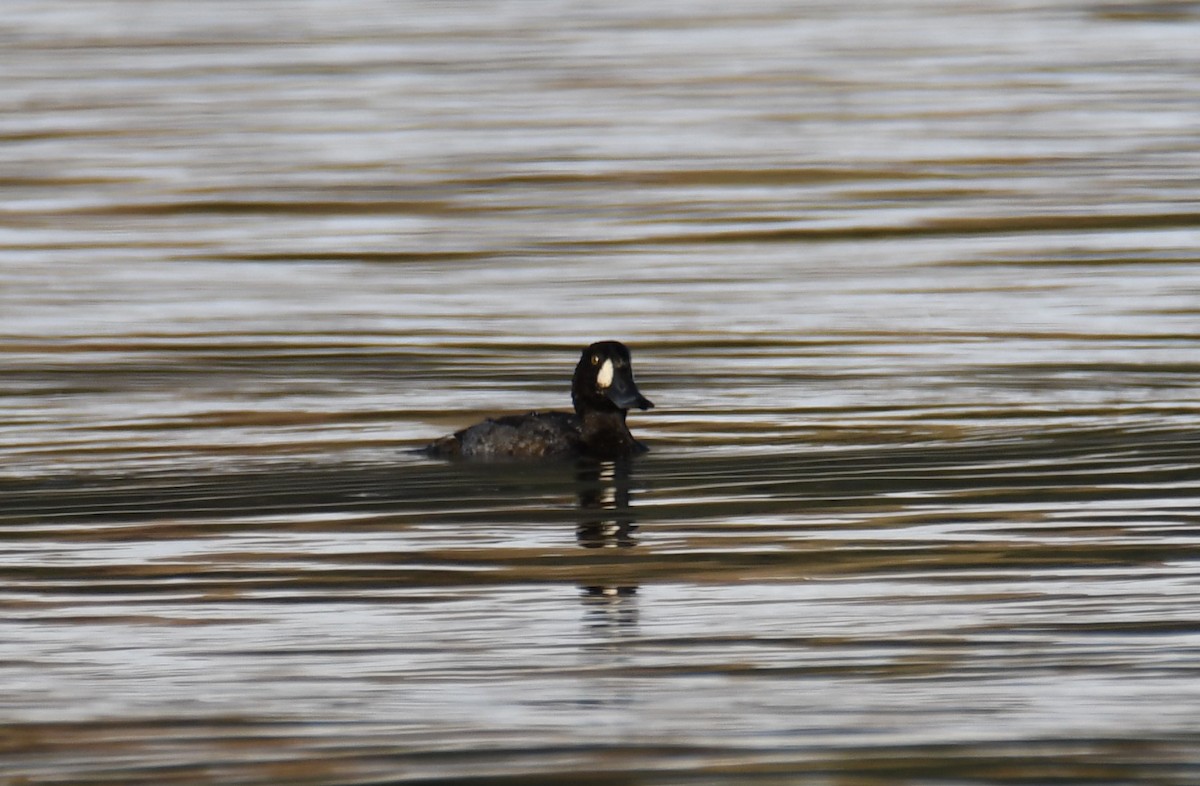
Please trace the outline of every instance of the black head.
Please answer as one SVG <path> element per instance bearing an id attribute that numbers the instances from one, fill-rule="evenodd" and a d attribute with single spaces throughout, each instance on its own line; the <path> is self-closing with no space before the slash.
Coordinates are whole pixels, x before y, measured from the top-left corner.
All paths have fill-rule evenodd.
<path id="1" fill-rule="evenodd" d="M 584 350 L 575 371 L 572 383 L 572 398 L 576 412 L 582 414 L 585 410 L 602 411 L 627 410 L 635 407 L 645 410 L 654 407 L 653 403 L 641 395 L 635 384 L 629 351 L 622 343 L 614 341 L 596 342 Z"/>

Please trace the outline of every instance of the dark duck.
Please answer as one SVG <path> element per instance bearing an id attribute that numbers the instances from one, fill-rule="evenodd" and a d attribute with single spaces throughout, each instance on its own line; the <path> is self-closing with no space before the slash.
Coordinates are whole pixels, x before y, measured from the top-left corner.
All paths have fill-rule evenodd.
<path id="1" fill-rule="evenodd" d="M 423 452 L 437 458 L 490 461 L 583 458 L 612 460 L 644 452 L 648 449 L 633 437 L 626 423 L 627 411 L 632 408 L 651 409 L 654 404 L 642 395 L 635 384 L 629 349 L 618 341 L 602 341 L 583 349 L 572 380 L 572 400 L 575 412 L 540 412 L 492 418 L 433 442 Z"/>

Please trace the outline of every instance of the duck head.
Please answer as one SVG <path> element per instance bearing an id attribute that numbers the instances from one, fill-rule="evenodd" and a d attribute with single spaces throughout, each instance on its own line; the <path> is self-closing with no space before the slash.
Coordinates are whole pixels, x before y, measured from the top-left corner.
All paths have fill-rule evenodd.
<path id="1" fill-rule="evenodd" d="M 583 351 L 572 380 L 572 398 L 576 412 L 582 415 L 585 410 L 611 411 L 616 410 L 626 411 L 635 407 L 644 410 L 652 408 L 654 404 L 642 395 L 635 384 L 629 351 L 622 343 L 615 341 L 604 341 L 592 344 Z"/>

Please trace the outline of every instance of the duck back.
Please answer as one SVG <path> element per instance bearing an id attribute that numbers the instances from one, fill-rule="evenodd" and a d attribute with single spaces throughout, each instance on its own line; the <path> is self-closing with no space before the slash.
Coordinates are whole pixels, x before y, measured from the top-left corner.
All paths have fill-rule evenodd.
<path id="1" fill-rule="evenodd" d="M 581 425 L 578 416 L 561 412 L 533 413 L 528 414 L 491 418 L 432 443 L 427 450 L 428 455 L 441 458 L 491 459 L 535 459 L 579 455 L 582 451 Z"/>

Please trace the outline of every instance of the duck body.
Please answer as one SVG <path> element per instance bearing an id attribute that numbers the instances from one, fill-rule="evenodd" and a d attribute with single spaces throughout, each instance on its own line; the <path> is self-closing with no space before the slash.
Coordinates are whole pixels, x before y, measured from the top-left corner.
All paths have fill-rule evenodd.
<path id="1" fill-rule="evenodd" d="M 572 380 L 572 398 L 574 412 L 539 412 L 491 418 L 431 443 L 423 452 L 433 457 L 476 461 L 543 460 L 578 458 L 609 460 L 644 452 L 648 449 L 632 436 L 626 423 L 626 414 L 630 408 L 649 409 L 655 406 L 639 392 L 635 384 L 628 349 L 620 342 L 606 341 L 593 344 L 583 351 Z"/>

